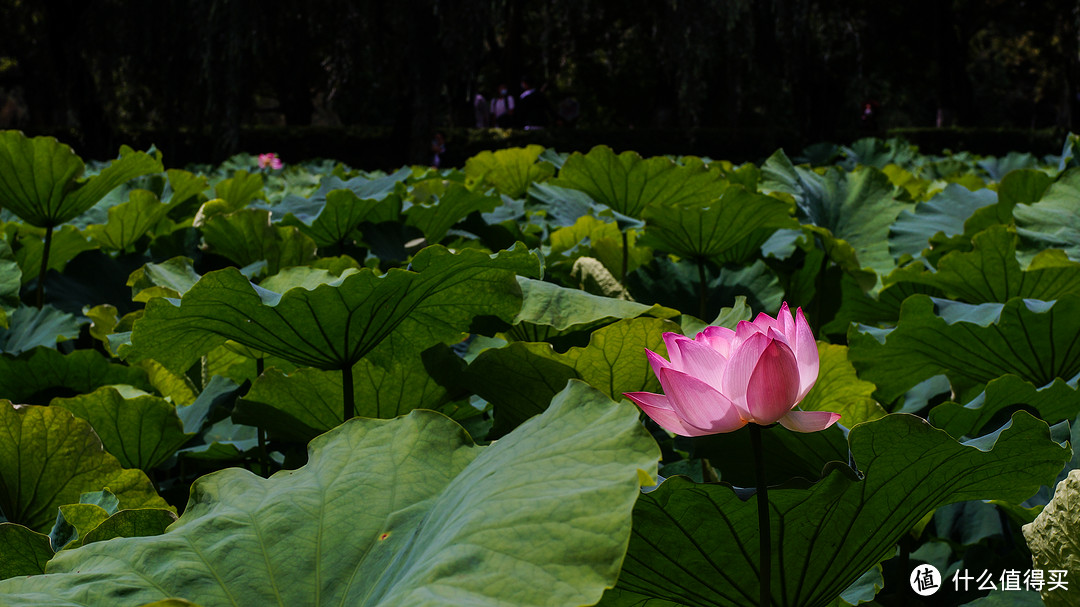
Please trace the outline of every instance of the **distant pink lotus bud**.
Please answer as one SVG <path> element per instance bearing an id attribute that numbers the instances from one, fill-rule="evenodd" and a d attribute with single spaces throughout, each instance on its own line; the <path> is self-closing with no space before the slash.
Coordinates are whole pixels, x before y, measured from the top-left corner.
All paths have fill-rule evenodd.
<path id="1" fill-rule="evenodd" d="M 668 351 L 668 360 L 646 349 L 651 366 L 659 379 L 665 394 L 638 392 L 624 394 L 663 428 L 682 436 L 695 436 L 731 432 L 749 423 L 768 425 L 776 422 L 793 431 L 812 432 L 826 429 L 840 418 L 839 413 L 794 410 L 814 385 L 819 374 L 819 359 L 816 341 L 800 307 L 793 318 L 785 301 L 775 319 L 763 313 L 752 322 L 741 321 L 735 330 L 713 326 L 708 327 L 693 339 L 674 333 L 665 333 L 663 337 Z"/>
<path id="2" fill-rule="evenodd" d="M 283 167 L 283 163 L 276 153 L 266 153 L 258 155 L 258 165 L 260 169 L 270 168 L 277 171 Z"/>

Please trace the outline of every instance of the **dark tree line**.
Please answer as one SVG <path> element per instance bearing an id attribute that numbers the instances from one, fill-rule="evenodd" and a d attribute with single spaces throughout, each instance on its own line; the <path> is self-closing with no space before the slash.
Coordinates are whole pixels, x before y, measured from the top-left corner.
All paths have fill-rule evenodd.
<path id="1" fill-rule="evenodd" d="M 523 73 L 545 87 L 550 101 L 573 97 L 582 108 L 579 125 L 599 128 L 660 127 L 692 131 L 702 127 L 787 129 L 813 141 L 859 128 L 861 105 L 872 101 L 878 127 L 948 125 L 1074 128 L 1080 60 L 1080 2 L 1009 0 L 917 0 L 871 4 L 854 0 L 555 0 L 528 3 L 509 0 L 312 0 L 302 3 L 271 0 L 0 0 L 0 125 L 45 132 L 66 128 L 93 150 L 113 150 L 128 132 L 144 130 L 166 133 L 211 129 L 221 155 L 237 150 L 241 128 L 252 124 L 357 125 L 388 128 L 412 162 L 423 161 L 434 129 L 472 124 L 470 100 L 477 91 L 489 96 L 501 81 L 515 88 Z"/>

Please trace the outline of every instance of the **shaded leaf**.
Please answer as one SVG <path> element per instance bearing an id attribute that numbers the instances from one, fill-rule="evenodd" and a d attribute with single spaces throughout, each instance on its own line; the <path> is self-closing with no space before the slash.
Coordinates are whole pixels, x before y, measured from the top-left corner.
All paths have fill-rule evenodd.
<path id="1" fill-rule="evenodd" d="M 532 184 L 539 183 L 554 175 L 556 169 L 550 162 L 538 161 L 545 148 L 539 145 L 530 145 L 523 148 L 511 148 L 492 151 L 483 151 L 467 160 L 464 168 L 466 176 L 475 179 L 483 178 L 487 182 L 494 186 L 499 193 L 515 198 L 521 198 Z"/>
<path id="2" fill-rule="evenodd" d="M 58 340 L 65 340 L 77 338 L 82 324 L 75 316 L 61 311 L 51 305 L 47 305 L 40 309 L 23 305 L 8 316 L 8 328 L 0 330 L 0 352 L 16 355 L 40 346 L 50 348 L 55 348 Z"/>
<path id="3" fill-rule="evenodd" d="M 1080 392 L 1060 379 L 1055 379 L 1051 384 L 1038 388 L 1014 375 L 1004 375 L 987 383 L 985 390 L 965 405 L 950 401 L 941 404 L 930 410 L 929 419 L 931 423 L 957 437 L 976 435 L 995 419 L 1019 406 L 1023 406 L 1026 410 L 1037 412 L 1040 418 L 1051 424 L 1064 420 L 1074 420 L 1080 413 Z"/>
<path id="4" fill-rule="evenodd" d="M 8 522 L 0 522 L 0 580 L 19 576 L 36 575 L 44 573 L 46 563 L 53 555 L 48 535 L 36 532 L 22 525 Z"/>
<path id="5" fill-rule="evenodd" d="M 999 433 L 967 443 L 959 443 L 915 416 L 894 414 L 852 428 L 849 435 L 850 450 L 863 476 L 860 480 L 838 469 L 808 489 L 774 489 L 769 491 L 773 557 L 772 594 L 774 604 L 809 607 L 828 605 L 871 567 L 893 553 L 897 541 L 934 508 L 943 504 L 992 497 L 1019 503 L 1056 475 L 1071 451 L 1051 439 L 1046 424 L 1021 411 Z M 758 533 L 756 497 L 743 502 L 730 486 L 693 483 L 683 477 L 673 477 L 640 498 L 634 512 L 634 527 L 629 551 L 615 593 L 600 605 L 633 605 L 654 598 L 692 606 L 758 604 Z"/>
<path id="6" fill-rule="evenodd" d="M 88 393 L 104 385 L 121 384 L 131 385 L 147 391 L 152 389 L 143 370 L 113 363 L 95 351 L 89 350 L 78 350 L 66 355 L 54 349 L 40 347 L 16 356 L 0 355 L 0 393 L 15 402 L 25 402 L 39 393 L 62 388 L 77 393 Z M 40 404 L 47 403 L 48 397 Z"/>
<path id="7" fill-rule="evenodd" d="M 944 372 L 956 387 L 958 380 L 965 389 L 959 398 L 970 398 L 982 390 L 986 383 L 1005 374 L 1013 374 L 1037 386 L 1043 386 L 1057 378 L 1070 379 L 1080 373 L 1080 302 L 1080 296 L 1067 294 L 1053 303 L 1015 298 L 1004 304 L 984 304 L 976 306 L 916 295 L 905 300 L 896 329 L 877 331 L 855 325 L 849 331 L 850 357 L 861 378 L 877 384 L 879 400 L 890 404 L 916 384 Z"/>
<path id="8" fill-rule="evenodd" d="M 282 227 L 271 225 L 269 210 L 244 209 L 230 213 L 211 215 L 201 227 L 203 237 L 212 252 L 224 256 L 242 267 L 266 260 L 269 274 L 275 274 L 283 268 L 306 264 L 316 257 L 316 243 L 294 227 Z"/>

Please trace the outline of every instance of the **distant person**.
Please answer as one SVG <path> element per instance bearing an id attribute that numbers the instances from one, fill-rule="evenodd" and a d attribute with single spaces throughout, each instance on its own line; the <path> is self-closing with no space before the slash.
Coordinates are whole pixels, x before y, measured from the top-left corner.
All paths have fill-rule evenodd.
<path id="1" fill-rule="evenodd" d="M 475 121 L 475 127 L 479 129 L 486 129 L 491 127 L 491 117 L 489 104 L 485 97 L 478 91 L 474 96 L 473 101 L 473 105 Z"/>
<path id="2" fill-rule="evenodd" d="M 545 95 L 541 90 L 534 88 L 533 84 L 528 77 L 522 77 L 521 82 L 522 92 L 519 97 L 518 104 L 518 111 L 519 123 L 527 130 L 541 129 L 548 126 L 550 113 Z"/>
<path id="3" fill-rule="evenodd" d="M 491 123 L 500 128 L 509 128 L 513 126 L 515 109 L 515 102 L 514 97 L 510 95 L 506 84 L 499 84 L 497 95 L 491 102 L 490 109 L 490 117 Z"/>
<path id="4" fill-rule="evenodd" d="M 860 120 L 860 124 L 863 130 L 872 131 L 877 131 L 877 119 L 880 106 L 879 102 L 875 100 L 868 100 L 863 102 Z"/>
<path id="5" fill-rule="evenodd" d="M 445 138 L 444 134 L 440 131 L 436 132 L 431 142 L 431 151 L 432 155 L 430 164 L 434 168 L 440 168 L 442 163 L 442 158 L 446 151 Z"/>

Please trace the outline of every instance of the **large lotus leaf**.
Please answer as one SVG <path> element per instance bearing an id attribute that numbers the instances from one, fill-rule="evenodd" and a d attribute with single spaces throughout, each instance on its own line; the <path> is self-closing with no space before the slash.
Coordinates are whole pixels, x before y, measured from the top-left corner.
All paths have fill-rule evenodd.
<path id="1" fill-rule="evenodd" d="M 802 219 L 807 223 L 826 229 L 834 237 L 852 245 L 860 267 L 869 267 L 880 274 L 888 273 L 895 265 L 888 243 L 889 229 L 902 211 L 911 209 L 915 206 L 901 198 L 907 195 L 896 188 L 885 174 L 876 168 L 865 166 L 848 173 L 836 168 L 829 169 L 822 175 L 804 168 L 793 166 L 782 151 L 778 151 L 766 161 L 762 168 L 765 179 L 761 188 L 790 194 L 795 198 Z"/>
<path id="2" fill-rule="evenodd" d="M 294 227 L 275 226 L 270 223 L 270 211 L 251 209 L 243 209 L 226 214 L 211 215 L 201 227 L 203 237 L 211 251 L 227 258 L 243 267 L 265 259 L 270 274 L 275 274 L 282 268 L 306 264 L 315 259 L 317 246 L 313 240 Z"/>
<path id="3" fill-rule="evenodd" d="M 323 177 L 318 189 L 307 198 L 294 194 L 289 194 L 277 205 L 262 207 L 273 211 L 273 215 L 284 222 L 288 217 L 291 224 L 294 220 L 311 226 L 321 214 L 327 202 L 329 193 L 340 190 L 350 190 L 358 199 L 381 201 L 394 192 L 397 185 L 411 176 L 411 168 L 404 167 L 393 174 L 374 177 L 360 176 L 344 181 L 334 174 Z M 395 201 L 385 206 L 387 211 L 393 211 L 390 217 L 385 216 L 380 212 L 375 214 L 381 218 L 371 220 L 375 223 L 396 219 L 400 209 L 400 201 Z"/>
<path id="4" fill-rule="evenodd" d="M 88 421 L 97 433 L 107 451 L 115 456 L 124 467 L 151 470 L 165 461 L 193 435 L 184 433 L 183 425 L 173 404 L 157 396 L 148 395 L 126 398 L 116 388 L 105 386 L 92 393 L 64 399 L 54 399 L 51 404 L 71 411 L 75 416 Z"/>
<path id="5" fill-rule="evenodd" d="M 807 489 L 790 488 L 769 490 L 772 548 L 772 605 L 821 607 L 830 603 L 872 566 L 893 554 L 896 542 L 936 507 L 953 502 L 993 498 L 1017 503 L 1033 495 L 1041 485 L 1052 480 L 1070 455 L 1070 449 L 1053 441 L 1045 423 L 1021 411 L 998 433 L 962 444 L 918 417 L 895 413 L 850 429 L 849 448 L 863 478 L 838 469 Z M 756 497 L 744 502 L 730 486 L 719 484 L 696 484 L 683 477 L 673 477 L 640 498 L 634 512 L 634 527 L 630 546 L 616 590 L 607 594 L 600 605 L 639 605 L 652 598 L 690 606 L 758 605 L 758 525 Z"/>
<path id="6" fill-rule="evenodd" d="M 1065 250 L 1071 259 L 1080 261 L 1080 168 L 1073 168 L 1061 175 L 1045 192 L 1040 200 L 1031 204 L 1017 204 L 1013 210 L 1013 215 L 1020 235 L 1033 241 L 1039 249 L 1058 248 Z"/>
<path id="7" fill-rule="evenodd" d="M 1044 386 L 1056 378 L 1071 379 L 1080 372 L 1080 295 L 1065 295 L 1053 303 L 1015 298 L 1004 304 L 984 304 L 976 306 L 916 295 L 904 301 L 897 327 L 889 331 L 853 326 L 848 334 L 851 360 L 861 377 L 876 384 L 879 401 L 892 403 L 917 384 L 943 372 L 955 385 L 958 380 L 967 388 L 960 398 L 969 398 L 981 391 L 987 382 L 1006 374 L 1013 374 L 1037 386 Z"/>
<path id="8" fill-rule="evenodd" d="M 30 224 L 40 227 L 54 227 L 76 217 L 94 205 L 111 190 L 135 177 L 164 170 L 160 160 L 144 152 L 136 152 L 125 146 L 121 150 L 121 155 L 97 175 L 80 181 L 86 166 L 69 146 L 60 143 L 53 137 L 28 138 L 19 131 L 0 131 L 0 174 L 5 176 L 0 182 L 0 206 L 11 211 Z"/>
<path id="9" fill-rule="evenodd" d="M 492 151 L 484 151 L 466 160 L 465 171 L 466 176 L 475 179 L 483 178 L 487 182 L 494 186 L 499 193 L 514 198 L 521 198 L 532 184 L 544 181 L 555 173 L 555 168 L 551 163 L 538 160 L 544 149 L 541 145 L 530 145 L 524 148 L 514 148 Z"/>
<path id="10" fill-rule="evenodd" d="M 495 434 L 503 434 L 530 417 L 543 412 L 551 398 L 569 378 L 579 378 L 604 392 L 609 398 L 620 399 L 624 392 L 641 391 L 660 392 L 660 387 L 644 353 L 645 348 L 666 356 L 666 348 L 662 338 L 663 332 L 679 332 L 679 327 L 670 321 L 656 318 L 638 318 L 619 321 L 592 333 L 588 347 L 570 349 L 565 353 L 558 353 L 547 343 L 514 342 L 505 347 L 485 350 L 469 365 L 463 380 L 467 387 L 495 406 Z"/>
<path id="11" fill-rule="evenodd" d="M 121 251 L 133 245 L 161 220 L 174 206 L 173 202 L 163 202 L 153 193 L 147 190 L 138 189 L 132 191 L 128 201 L 112 207 L 108 211 L 108 221 L 104 224 L 94 224 L 87 227 L 85 233 L 93 239 L 105 250 Z M 183 199 L 176 198 L 175 203 L 179 203 Z"/>
<path id="12" fill-rule="evenodd" d="M 60 408 L 33 406 L 15 406 L 6 400 L 0 400 L 0 431 L 6 439 L 0 443 L 0 510 L 7 520 L 41 531 L 52 529 L 58 506 L 78 502 L 81 494 L 106 488 L 118 497 L 123 508 L 168 508 L 167 504 L 159 497 L 150 481 L 141 470 L 124 470 L 117 459 L 105 451 L 89 423 Z"/>
<path id="13" fill-rule="evenodd" d="M 521 309 L 513 321 L 514 326 L 504 334 L 510 339 L 518 341 L 542 341 L 556 335 L 589 329 L 621 319 L 648 316 L 660 318 L 673 318 L 680 315 L 678 311 L 655 304 L 651 306 L 630 301 L 596 295 L 577 289 L 566 288 L 552 283 L 518 276 L 518 282 L 522 290 L 523 298 Z"/>
<path id="14" fill-rule="evenodd" d="M 82 324 L 74 315 L 58 310 L 50 304 L 40 309 L 26 306 L 21 307 L 8 317 L 9 328 L 0 330 L 0 352 L 16 355 L 39 346 L 55 348 L 59 339 L 67 340 L 77 338 Z"/>
<path id="15" fill-rule="evenodd" d="M 884 282 L 911 282 L 933 287 L 952 297 L 969 303 L 1004 302 L 1016 297 L 1044 300 L 1054 300 L 1068 293 L 1080 294 L 1080 263 L 1067 259 L 1060 250 L 1048 250 L 1037 254 L 1026 270 L 1022 270 L 1015 253 L 1019 238 L 1005 225 L 995 225 L 976 235 L 972 241 L 973 251 L 954 251 L 943 256 L 938 262 L 936 271 L 930 271 L 920 264 L 893 272 Z"/>
<path id="16" fill-rule="evenodd" d="M 148 391 L 152 389 L 144 370 L 113 363 L 94 350 L 78 350 L 66 355 L 52 348 L 39 347 L 16 356 L 0 355 L 0 394 L 13 401 L 46 404 L 53 396 L 86 393 L 105 385 L 120 384 L 130 385 Z"/>
<path id="17" fill-rule="evenodd" d="M 229 211 L 235 211 L 245 207 L 263 193 L 263 176 L 259 173 L 249 173 L 242 170 L 236 172 L 233 176 L 218 183 L 215 187 L 215 197 L 225 202 Z"/>
<path id="18" fill-rule="evenodd" d="M 146 302 L 152 297 L 164 297 L 179 298 L 191 288 L 202 277 L 195 271 L 190 258 L 182 257 L 175 257 L 160 263 L 148 262 L 142 267 L 131 273 L 126 284 L 132 288 L 132 300 L 138 302 Z"/>
<path id="19" fill-rule="evenodd" d="M 888 284 L 875 295 L 866 293 L 853 276 L 846 274 L 841 278 L 841 305 L 834 318 L 821 329 L 827 334 L 845 333 L 852 322 L 873 326 L 885 323 L 894 324 L 899 317 L 902 302 L 913 294 L 926 294 L 932 296 L 943 296 L 940 291 L 930 286 L 908 282 L 903 282 Z M 903 271 L 899 269 L 893 273 Z"/>
<path id="20" fill-rule="evenodd" d="M 1034 567 L 1046 571 L 1045 578 L 1048 582 L 1051 578 L 1050 570 L 1064 571 L 1068 573 L 1056 575 L 1065 579 L 1068 587 L 1050 589 L 1051 584 L 1044 585 L 1041 595 L 1047 607 L 1075 607 L 1080 604 L 1080 593 L 1075 585 L 1076 579 L 1070 580 L 1068 574 L 1080 570 L 1080 526 L 1077 522 L 1076 512 L 1080 511 L 1080 470 L 1074 470 L 1057 485 L 1053 499 L 1033 522 L 1023 527 L 1024 537 L 1031 551 Z"/>
<path id="21" fill-rule="evenodd" d="M 740 186 L 732 186 L 725 190 L 720 198 L 705 205 L 671 204 L 653 204 L 642 213 L 647 223 L 646 234 L 649 246 L 694 260 L 709 260 L 719 264 L 727 262 L 741 262 L 756 253 L 761 244 L 778 228 L 798 227 L 790 215 L 788 205 L 777 198 L 749 192 Z"/>
<path id="22" fill-rule="evenodd" d="M 1035 156 L 1029 153 L 1023 153 L 1012 151 L 1002 157 L 991 157 L 980 160 L 977 164 L 979 167 L 986 171 L 992 180 L 999 181 L 1013 171 L 1028 169 L 1033 169 L 1038 166 L 1039 162 Z"/>
<path id="23" fill-rule="evenodd" d="M 551 246 L 551 263 L 558 259 L 559 254 L 568 254 L 570 259 L 578 259 L 582 256 L 594 257 L 600 260 L 608 271 L 614 275 L 621 275 L 624 255 L 622 236 L 626 236 L 627 255 L 626 260 L 626 272 L 632 272 L 653 260 L 653 249 L 638 244 L 638 230 L 621 231 L 616 223 L 588 215 L 583 215 L 572 225 L 555 230 L 550 236 Z"/>
<path id="24" fill-rule="evenodd" d="M 1059 379 L 1047 386 L 1038 388 L 1014 375 L 1006 375 L 988 383 L 985 391 L 965 405 L 950 401 L 934 407 L 930 412 L 929 419 L 931 423 L 957 437 L 976 434 L 995 418 L 1017 406 L 1038 412 L 1039 417 L 1052 425 L 1062 420 L 1074 420 L 1080 413 L 1080 391 Z"/>
<path id="25" fill-rule="evenodd" d="M 271 430 L 274 434 L 297 440 L 307 440 L 342 423 L 343 394 L 340 374 L 307 367 L 288 374 L 271 367 L 255 380 L 245 397 L 238 402 L 234 420 Z M 415 409 L 434 409 L 446 401 L 446 390 L 433 379 L 426 369 L 420 355 L 392 360 L 386 368 L 377 366 L 364 359 L 353 366 L 353 382 L 357 416 L 385 419 L 405 414 Z"/>
<path id="26" fill-rule="evenodd" d="M 9 223 L 4 227 L 10 241 L 18 244 L 13 245 L 15 258 L 22 272 L 21 280 L 24 285 L 39 276 L 44 246 L 44 230 L 21 224 Z M 84 251 L 92 250 L 97 247 L 76 226 L 64 225 L 53 230 L 47 269 L 63 272 L 68 262 Z"/>
<path id="27" fill-rule="evenodd" d="M 473 212 L 492 212 L 502 203 L 498 196 L 491 196 L 467 189 L 464 185 L 456 183 L 440 184 L 432 189 L 436 191 L 428 200 L 415 202 L 405 213 L 406 223 L 419 229 L 424 235 L 429 243 L 437 243 L 443 239 L 450 228 Z"/>
<path id="28" fill-rule="evenodd" d="M 417 254 L 411 265 L 414 271 L 392 269 L 381 277 L 368 268 L 311 289 L 295 288 L 281 294 L 254 286 L 234 267 L 205 274 L 179 301 L 160 298 L 149 300 L 144 316 L 134 323 L 131 346 L 121 349 L 121 355 L 131 361 L 152 357 L 173 371 L 184 372 L 202 355 L 229 339 L 300 365 L 339 370 L 354 364 L 370 352 L 381 365 L 396 357 L 417 353 L 436 343 L 458 341 L 476 315 L 493 315 L 509 322 L 520 308 L 520 290 L 513 275 L 535 276 L 540 272 L 537 258 L 520 245 L 492 256 L 472 249 L 453 254 L 441 247 L 430 247 Z"/>
<path id="29" fill-rule="evenodd" d="M 0 583 L 0 600 L 12 607 L 35 604 L 134 606 L 165 597 L 188 597 L 204 604 L 263 605 L 439 606 L 446 605 L 581 605 L 594 603 L 617 578 L 630 533 L 630 513 L 637 497 L 640 471 L 652 474 L 659 451 L 638 422 L 634 408 L 615 404 L 583 384 L 575 383 L 559 395 L 548 412 L 489 447 L 476 447 L 461 427 L 440 414 L 422 410 L 394 420 L 354 419 L 312 441 L 306 466 L 264 479 L 238 468 L 217 472 L 195 481 L 186 513 L 164 535 L 91 544 L 62 554 L 49 563 L 49 574 Z"/>
<path id="30" fill-rule="evenodd" d="M 903 210 L 892 227 L 889 237 L 891 252 L 898 257 L 906 253 L 917 257 L 929 244 L 929 240 L 941 231 L 946 237 L 964 233 L 964 222 L 979 209 L 997 203 L 998 195 L 992 190 L 984 189 L 973 192 L 958 184 L 949 184 L 943 191 L 935 195 L 930 201 L 920 204 L 913 210 Z"/>
<path id="31" fill-rule="evenodd" d="M 53 556 L 53 552 L 48 535 L 36 532 L 22 525 L 8 522 L 0 522 L 0 580 L 20 576 L 35 575 L 44 573 L 47 561 Z"/>
<path id="32" fill-rule="evenodd" d="M 372 198 L 362 199 L 350 190 L 342 189 L 329 192 L 325 195 L 324 204 L 319 207 L 314 215 L 305 214 L 303 209 L 298 208 L 297 213 L 288 212 L 280 221 L 281 225 L 295 226 L 302 232 L 312 238 L 319 247 L 328 247 L 342 242 L 364 221 L 378 222 L 396 219 L 401 207 L 400 201 L 395 195 L 379 199 Z M 283 213 L 282 204 L 272 208 L 273 213 Z"/>
<path id="33" fill-rule="evenodd" d="M 699 167 L 682 166 L 665 157 L 653 157 L 645 159 L 635 152 L 629 151 L 616 155 L 608 146 L 596 146 L 588 154 L 574 153 L 569 156 L 555 179 L 551 180 L 552 185 L 576 189 L 586 193 L 594 200 L 626 216 L 640 218 L 643 210 L 651 204 L 684 205 L 704 205 L 718 198 L 729 184 L 720 172 Z"/>

